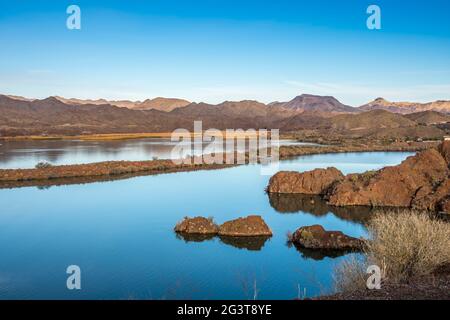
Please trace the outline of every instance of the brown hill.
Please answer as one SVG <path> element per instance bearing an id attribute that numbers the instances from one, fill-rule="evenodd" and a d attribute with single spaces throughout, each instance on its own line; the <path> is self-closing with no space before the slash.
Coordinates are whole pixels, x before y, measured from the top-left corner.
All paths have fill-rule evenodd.
<path id="1" fill-rule="evenodd" d="M 66 104 L 79 105 L 84 105 L 88 104 L 95 105 L 101 105 L 108 104 L 120 107 L 130 108 L 134 108 L 137 105 L 141 103 L 140 101 L 118 100 L 114 100 L 98 99 L 94 100 L 90 99 L 86 99 L 66 98 L 58 96 L 54 96 L 56 99 Z"/>
<path id="2" fill-rule="evenodd" d="M 358 112 L 358 109 L 343 104 L 333 97 L 329 96 L 320 96 L 307 94 L 303 94 L 296 97 L 292 100 L 288 102 L 275 102 L 269 105 L 283 108 L 306 112 L 307 111 L 311 111 L 331 113 L 351 113 Z"/>
<path id="3" fill-rule="evenodd" d="M 413 113 L 405 115 L 405 117 L 416 122 L 420 124 L 424 124 L 428 125 L 433 124 L 441 124 L 445 123 L 450 122 L 450 115 L 434 111 L 425 111 L 421 112 Z"/>
<path id="4" fill-rule="evenodd" d="M 352 130 L 354 131 L 359 130 L 392 128 L 416 126 L 417 123 L 404 117 L 401 115 L 393 113 L 383 110 L 375 110 L 371 111 L 358 114 L 344 115 L 338 115 L 332 118 L 332 128 L 340 130 Z"/>
<path id="5" fill-rule="evenodd" d="M 184 107 L 190 104 L 190 102 L 184 99 L 168 98 L 157 97 L 157 98 L 152 99 L 148 99 L 141 103 L 134 106 L 133 109 L 142 110 L 148 110 L 152 109 L 169 112 L 177 108 Z"/>
<path id="6" fill-rule="evenodd" d="M 107 104 L 115 106 L 138 110 L 151 110 L 151 109 L 169 112 L 176 108 L 187 106 L 190 102 L 186 100 L 181 99 L 169 98 L 164 98 L 160 97 L 152 99 L 148 99 L 142 102 L 140 101 L 120 100 L 116 100 L 96 99 L 97 100 L 86 99 L 66 98 L 58 96 L 55 96 L 56 99 L 66 104 L 77 105 L 103 105 Z"/>
<path id="7" fill-rule="evenodd" d="M 336 131 L 343 132 L 348 135 L 352 136 L 382 138 L 409 138 L 413 139 L 420 138 L 438 138 L 443 136 L 445 132 L 433 126 L 423 126 L 414 121 L 407 118 L 403 115 L 382 110 L 373 110 L 371 111 L 349 115 L 337 115 L 331 119 L 332 122 L 331 129 Z"/>
<path id="8" fill-rule="evenodd" d="M 306 111 L 299 114 L 296 114 L 290 117 L 284 118 L 274 123 L 276 128 L 283 128 L 283 130 L 288 131 L 302 130 L 327 129 L 331 128 L 332 122 L 331 117 L 327 116 L 320 113 L 310 111 Z"/>
<path id="9" fill-rule="evenodd" d="M 404 102 L 391 102 L 386 100 L 382 98 L 378 98 L 373 101 L 358 108 L 363 111 L 368 111 L 380 109 L 389 111 L 395 113 L 407 114 L 412 113 L 426 111 L 436 111 L 444 113 L 450 113 L 450 101 L 440 100 L 432 102 L 426 103 Z"/>

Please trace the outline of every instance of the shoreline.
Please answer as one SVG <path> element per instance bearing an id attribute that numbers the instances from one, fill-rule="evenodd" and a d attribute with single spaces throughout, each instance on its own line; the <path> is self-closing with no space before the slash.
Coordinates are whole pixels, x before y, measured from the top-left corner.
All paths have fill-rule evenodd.
<path id="1" fill-rule="evenodd" d="M 172 160 L 147 160 L 145 161 L 109 161 L 94 163 L 52 166 L 47 168 L 15 169 L 0 169 L 0 189 L 34 186 L 43 187 L 47 186 L 105 181 L 124 179 L 132 177 L 166 173 L 185 172 L 200 170 L 211 170 L 227 168 L 238 166 L 237 164 L 194 164 L 194 160 L 189 164 L 176 165 Z M 323 154 L 363 152 L 415 152 L 434 147 L 433 143 L 416 143 L 412 144 L 404 143 L 399 143 L 386 146 L 375 145 L 331 146 L 288 146 L 280 147 L 280 160 L 286 160 L 300 156 Z"/>
<path id="2" fill-rule="evenodd" d="M 98 141 L 121 140 L 146 139 L 157 138 L 171 138 L 174 132 L 142 132 L 140 133 L 106 133 L 90 134 L 68 135 L 29 135 L 7 136 L 0 136 L 0 141 L 41 141 L 64 140 Z M 255 135 L 244 131 L 243 133 L 237 132 L 235 133 L 234 137 L 247 137 Z M 190 132 L 191 137 L 193 136 L 204 135 L 204 131 L 200 132 Z M 291 136 L 289 135 L 280 135 L 280 139 L 286 138 Z M 224 130 L 219 130 L 225 135 L 226 131 Z M 261 134 L 257 132 L 256 134 Z"/>

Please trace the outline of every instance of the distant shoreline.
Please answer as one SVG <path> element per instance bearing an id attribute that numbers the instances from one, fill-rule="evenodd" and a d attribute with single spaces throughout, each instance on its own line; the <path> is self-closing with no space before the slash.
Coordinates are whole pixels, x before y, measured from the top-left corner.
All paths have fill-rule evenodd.
<path id="1" fill-rule="evenodd" d="M 155 174 L 229 168 L 237 165 L 215 164 L 185 164 L 177 165 L 171 160 L 148 160 L 146 161 L 110 161 L 95 163 L 71 165 L 64 165 L 52 166 L 45 168 L 21 169 L 0 169 L 0 188 L 11 188 L 29 186 L 48 186 L 65 184 L 65 180 L 68 184 L 94 182 L 99 181 L 112 180 L 135 176 L 151 175 Z M 399 143 L 385 146 L 378 145 L 336 146 L 288 146 L 280 147 L 280 161 L 299 156 L 320 154 L 362 152 L 415 152 L 427 149 L 436 146 L 435 143 Z"/>
<path id="2" fill-rule="evenodd" d="M 0 136 L 0 141 L 35 141 L 58 140 L 71 140 L 94 141 L 99 141 L 122 140 L 142 139 L 149 138 L 171 138 L 173 133 L 171 132 L 163 132 L 159 133 L 155 132 L 151 132 L 145 133 L 118 133 L 96 134 L 74 135 L 36 135 L 14 136 Z M 238 134 L 235 136 L 250 136 L 250 134 L 245 133 L 245 129 L 243 134 Z M 190 132 L 191 136 L 194 135 L 198 135 L 199 133 Z M 222 133 L 225 134 L 225 130 L 221 130 Z"/>

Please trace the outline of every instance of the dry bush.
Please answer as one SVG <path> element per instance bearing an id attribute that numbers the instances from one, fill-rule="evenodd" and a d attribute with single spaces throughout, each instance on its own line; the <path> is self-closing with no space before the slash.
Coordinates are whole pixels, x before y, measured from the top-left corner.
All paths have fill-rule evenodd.
<path id="1" fill-rule="evenodd" d="M 334 289 L 338 292 L 350 292 L 363 289 L 365 288 L 367 275 L 364 268 L 367 264 L 365 258 L 359 258 L 352 256 L 336 266 L 333 275 Z"/>
<path id="2" fill-rule="evenodd" d="M 432 218 L 428 214 L 410 210 L 401 210 L 375 213 L 368 226 L 369 236 L 364 259 L 354 260 L 348 260 L 336 268 L 334 275 L 336 289 L 340 291 L 349 291 L 359 289 L 365 286 L 367 277 L 364 270 L 370 265 L 378 265 L 382 271 L 383 282 L 404 282 L 413 277 L 427 275 L 431 273 L 441 266 L 450 263 L 450 223 Z"/>
<path id="3" fill-rule="evenodd" d="M 386 269 L 384 271 L 389 281 L 397 282 L 407 280 L 412 277 L 430 274 L 439 267 L 450 262 L 450 224 L 443 221 L 431 218 L 427 213 L 423 213 L 407 210 L 396 212 L 378 213 L 369 224 L 369 231 L 371 238 L 367 250 L 369 260 L 380 266 L 384 265 Z"/>

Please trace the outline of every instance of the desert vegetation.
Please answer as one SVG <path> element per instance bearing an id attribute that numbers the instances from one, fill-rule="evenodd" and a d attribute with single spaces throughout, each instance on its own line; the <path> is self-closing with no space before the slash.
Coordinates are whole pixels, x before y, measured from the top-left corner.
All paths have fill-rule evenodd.
<path id="1" fill-rule="evenodd" d="M 368 265 L 378 265 L 382 272 L 382 279 L 383 285 L 393 285 L 407 283 L 415 279 L 431 275 L 441 268 L 450 264 L 450 224 L 424 212 L 409 210 L 401 210 L 399 211 L 377 211 L 368 224 L 369 240 L 362 256 L 358 257 L 353 256 L 336 267 L 334 276 L 336 291 L 346 293 L 360 291 L 365 289 L 367 276 L 366 269 Z"/>

